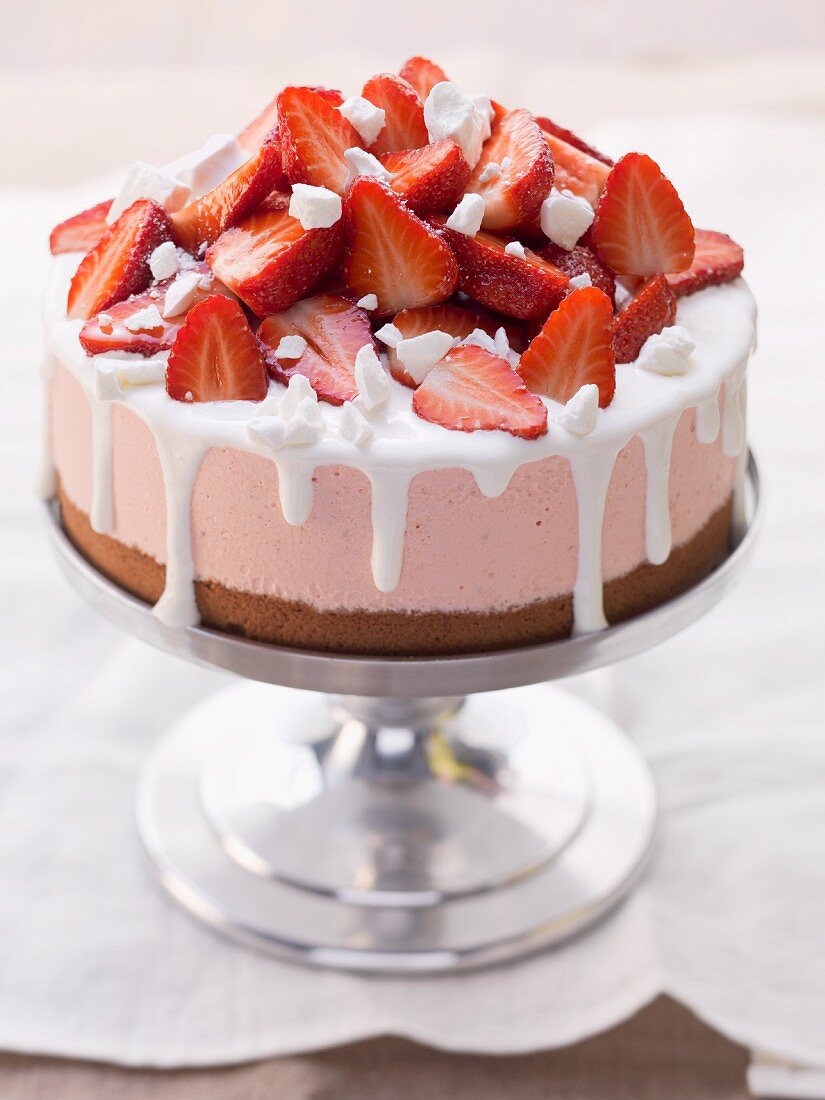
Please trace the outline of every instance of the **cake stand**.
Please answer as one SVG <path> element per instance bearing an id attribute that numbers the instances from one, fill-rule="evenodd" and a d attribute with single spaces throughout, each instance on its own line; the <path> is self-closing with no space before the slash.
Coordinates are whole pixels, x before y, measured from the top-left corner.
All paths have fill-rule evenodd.
<path id="1" fill-rule="evenodd" d="M 300 962 L 364 971 L 415 973 L 449 971 L 502 961 L 560 941 L 597 920 L 631 888 L 651 848 L 656 815 L 654 786 L 646 764 L 619 727 L 592 706 L 544 682 L 591 670 L 643 651 L 681 630 L 716 605 L 737 578 L 753 548 L 759 513 L 759 471 L 749 456 L 744 520 L 736 526 L 731 554 L 710 576 L 684 594 L 646 614 L 598 633 L 546 644 L 468 656 L 406 659 L 333 655 L 272 646 L 203 628 L 164 627 L 145 604 L 105 578 L 78 553 L 62 530 L 58 503 L 49 504 L 50 531 L 62 568 L 77 591 L 116 625 L 175 655 L 236 673 L 247 681 L 205 699 L 163 735 L 143 767 L 136 794 L 139 835 L 164 888 L 192 914 L 233 939 Z"/>

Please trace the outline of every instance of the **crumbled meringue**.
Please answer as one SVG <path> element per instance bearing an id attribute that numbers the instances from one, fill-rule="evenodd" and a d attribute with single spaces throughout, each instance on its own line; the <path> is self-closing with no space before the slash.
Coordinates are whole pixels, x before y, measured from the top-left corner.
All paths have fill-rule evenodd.
<path id="1" fill-rule="evenodd" d="M 301 335 L 295 334 L 282 337 L 274 351 L 275 357 L 279 359 L 292 360 L 296 360 L 300 359 L 307 347 L 307 342 Z"/>
<path id="2" fill-rule="evenodd" d="M 396 354 L 401 364 L 416 384 L 421 384 L 429 372 L 449 351 L 456 341 L 453 336 L 440 330 L 433 330 L 408 339 L 402 339 L 395 348 Z"/>
<path id="3" fill-rule="evenodd" d="M 156 305 L 153 304 L 136 312 L 124 320 L 124 326 L 129 332 L 136 333 L 150 331 L 162 327 L 164 323 Z"/>
<path id="4" fill-rule="evenodd" d="M 490 136 L 493 111 L 488 97 L 475 95 L 465 96 L 452 82 L 446 81 L 435 84 L 424 103 L 424 117 L 431 143 L 448 138 L 457 142 L 470 166 L 474 168 L 480 157 L 484 141 Z"/>
<path id="5" fill-rule="evenodd" d="M 186 204 L 191 195 L 191 189 L 188 184 L 144 162 L 136 162 L 129 170 L 118 194 L 113 201 L 106 218 L 107 224 L 113 224 L 126 209 L 139 199 L 152 199 L 169 212 L 177 211 Z"/>
<path id="6" fill-rule="evenodd" d="M 348 167 L 348 174 L 345 186 L 345 190 L 356 179 L 361 176 L 368 176 L 376 178 L 384 182 L 389 182 L 391 177 L 389 172 L 374 155 L 360 148 L 355 147 L 345 150 L 343 155 Z"/>
<path id="7" fill-rule="evenodd" d="M 182 271 L 166 291 L 162 313 L 165 318 L 175 317 L 186 311 L 194 302 L 200 287 L 201 275 L 196 271 Z"/>
<path id="8" fill-rule="evenodd" d="M 480 230 L 485 211 L 484 199 L 480 195 L 473 193 L 465 194 L 445 223 L 447 228 L 471 237 L 476 235 Z"/>
<path id="9" fill-rule="evenodd" d="M 355 360 L 354 373 L 360 404 L 366 411 L 370 412 L 383 406 L 389 398 L 390 390 L 390 381 L 372 344 L 366 344 L 358 352 Z"/>
<path id="10" fill-rule="evenodd" d="M 352 96 L 345 100 L 338 108 L 339 112 L 349 121 L 367 146 L 373 145 L 385 124 L 386 112 L 362 96 Z"/>
<path id="11" fill-rule="evenodd" d="M 651 335 L 645 342 L 636 361 L 636 366 L 645 370 L 667 376 L 680 376 L 686 373 L 690 365 L 690 356 L 695 348 L 695 344 L 686 328 L 679 325 L 665 327 L 660 333 Z"/>
<path id="12" fill-rule="evenodd" d="M 359 409 L 351 401 L 346 401 L 343 405 L 339 428 L 341 436 L 348 441 L 359 447 L 364 446 L 373 437 L 373 428 Z"/>
<path id="13" fill-rule="evenodd" d="M 506 245 L 504 250 L 505 254 L 516 257 L 522 260 L 526 258 L 523 244 L 518 241 L 511 241 Z"/>
<path id="14" fill-rule="evenodd" d="M 592 223 L 595 215 L 592 207 L 586 200 L 565 189 L 560 191 L 553 187 L 541 205 L 540 222 L 542 231 L 549 239 L 567 251 L 571 251 Z"/>
<path id="15" fill-rule="evenodd" d="M 342 201 L 340 196 L 326 187 L 297 183 L 293 185 L 288 211 L 306 230 L 330 227 L 339 221 L 342 215 Z"/>
<path id="16" fill-rule="evenodd" d="M 593 384 L 588 384 L 581 387 L 577 392 L 566 404 L 564 408 L 555 419 L 557 424 L 572 434 L 579 436 L 586 436 L 596 428 L 599 405 L 599 391 L 597 386 Z"/>

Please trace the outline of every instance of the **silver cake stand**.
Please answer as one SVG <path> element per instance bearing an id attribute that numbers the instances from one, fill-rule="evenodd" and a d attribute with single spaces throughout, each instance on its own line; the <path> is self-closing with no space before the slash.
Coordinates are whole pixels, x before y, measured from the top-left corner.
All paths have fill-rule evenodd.
<path id="1" fill-rule="evenodd" d="M 753 548 L 759 512 L 759 475 L 752 455 L 748 463 L 746 518 L 727 560 L 696 587 L 657 609 L 597 634 L 507 651 L 432 659 L 343 656 L 276 647 L 202 628 L 170 629 L 159 623 L 148 606 L 106 579 L 81 556 L 63 532 L 57 503 L 49 505 L 50 530 L 62 569 L 82 596 L 117 625 L 155 646 L 201 664 L 232 671 L 248 681 L 207 698 L 164 734 L 143 767 L 136 796 L 139 834 L 163 886 L 188 911 L 231 938 L 292 960 L 353 970 L 414 973 L 448 971 L 502 961 L 562 940 L 583 929 L 614 905 L 632 886 L 651 848 L 656 815 L 654 785 L 643 758 L 615 724 L 592 706 L 544 682 L 594 669 L 641 652 L 683 629 L 717 604 L 738 577 Z"/>

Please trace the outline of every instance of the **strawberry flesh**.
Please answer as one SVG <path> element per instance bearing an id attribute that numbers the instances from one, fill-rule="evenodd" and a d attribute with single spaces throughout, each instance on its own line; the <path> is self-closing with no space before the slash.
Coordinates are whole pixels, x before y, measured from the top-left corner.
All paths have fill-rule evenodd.
<path id="1" fill-rule="evenodd" d="M 114 304 L 144 290 L 152 280 L 148 259 L 156 247 L 172 237 L 172 227 L 166 212 L 153 200 L 141 199 L 132 204 L 103 235 L 97 244 L 82 260 L 71 282 L 67 304 L 67 314 L 70 319 L 87 319 Z"/>
<path id="2" fill-rule="evenodd" d="M 470 168 L 457 142 L 446 139 L 415 149 L 387 153 L 380 158 L 383 165 L 391 174 L 390 186 L 407 204 L 416 213 L 422 215 L 451 210 L 459 199 L 470 177 Z"/>
<path id="3" fill-rule="evenodd" d="M 239 224 L 225 231 L 207 251 L 206 259 L 213 272 L 228 287 L 256 314 L 261 317 L 290 307 L 316 286 L 339 262 L 344 230 L 341 219 L 330 228 L 305 230 L 284 208 L 254 214 Z"/>
<path id="4" fill-rule="evenodd" d="M 525 259 L 505 253 L 506 242 L 482 230 L 474 238 L 446 228 L 442 218 L 433 219 L 455 255 L 459 270 L 459 286 L 464 293 L 489 309 L 519 319 L 531 319 L 545 316 L 564 298 L 569 280 L 563 272 L 529 249 L 525 249 Z"/>
<path id="5" fill-rule="evenodd" d="M 273 141 L 265 141 L 258 152 L 228 176 L 219 186 L 171 216 L 179 245 L 195 255 L 202 246 L 213 243 L 224 230 L 236 224 L 254 212 L 278 184 L 282 177 L 280 147 Z"/>
<path id="6" fill-rule="evenodd" d="M 362 96 L 385 111 L 385 124 L 370 149 L 375 155 L 422 147 L 430 141 L 424 120 L 423 103 L 416 91 L 406 80 L 394 74 L 384 73 L 371 78 L 363 87 Z"/>
<path id="7" fill-rule="evenodd" d="M 423 419 L 454 431 L 501 430 L 525 439 L 533 439 L 547 432 L 547 411 L 541 399 L 529 391 L 516 371 L 503 359 L 481 348 L 473 346 L 461 346 L 454 349 L 431 370 L 413 395 L 413 410 Z"/>
<path id="8" fill-rule="evenodd" d="M 465 338 L 477 328 L 482 328 L 492 336 L 495 332 L 487 319 L 491 316 L 478 309 L 454 303 L 443 303 L 438 305 L 402 310 L 392 320 L 392 324 L 401 332 L 404 339 L 410 339 L 428 332 L 437 330 L 448 333 L 460 340 Z M 417 384 L 404 367 L 393 348 L 387 348 L 388 363 L 392 376 L 402 384 L 414 389 Z"/>
<path id="9" fill-rule="evenodd" d="M 648 337 L 675 323 L 677 305 L 675 295 L 663 275 L 657 275 L 646 282 L 635 296 L 615 318 L 613 340 L 616 362 L 627 363 L 635 360 Z"/>
<path id="10" fill-rule="evenodd" d="M 202 402 L 237 400 L 261 401 L 267 395 L 268 383 L 262 352 L 241 308 L 233 299 L 214 293 L 192 307 L 178 332 L 170 353 L 166 371 L 166 389 L 170 397 L 177 401 Z"/>
<path id="11" fill-rule="evenodd" d="M 162 315 L 166 290 L 175 281 L 177 275 L 152 285 L 151 289 L 111 306 L 105 311 L 103 321 L 100 314 L 86 321 L 79 335 L 80 342 L 89 356 L 114 351 L 123 351 L 144 356 L 171 349 L 178 331 L 185 320 L 185 312 L 170 318 L 163 318 L 162 325 L 155 329 L 135 332 L 126 327 L 126 322 L 140 311 L 154 305 Z M 192 305 L 215 293 L 229 293 L 217 280 L 211 279 L 212 285 L 206 289 L 198 288 Z M 207 265 L 202 263 L 191 269 L 205 276 L 211 275 Z"/>
<path id="12" fill-rule="evenodd" d="M 610 173 L 591 229 L 593 246 L 602 261 L 617 273 L 647 277 L 655 274 L 680 272 L 690 268 L 694 254 L 694 228 L 674 187 L 651 158 L 643 154 L 629 153 L 620 159 Z"/>
<path id="13" fill-rule="evenodd" d="M 560 190 L 568 190 L 595 205 L 603 190 L 611 169 L 600 160 L 548 131 L 542 130 L 553 157 L 555 173 L 555 186 Z"/>
<path id="14" fill-rule="evenodd" d="M 86 253 L 96 246 L 108 228 L 106 217 L 113 202 L 110 198 L 61 222 L 52 230 L 49 240 L 50 251 L 52 255 L 74 252 Z"/>
<path id="15" fill-rule="evenodd" d="M 592 283 L 609 296 L 612 302 L 615 296 L 615 280 L 612 273 L 590 249 L 580 244 L 568 251 L 549 241 L 538 249 L 539 254 L 571 278 L 584 274 L 589 275 Z"/>
<path id="16" fill-rule="evenodd" d="M 326 187 L 343 196 L 348 175 L 348 167 L 343 155 L 347 149 L 364 145 L 360 136 L 348 121 L 327 99 L 312 88 L 302 87 L 287 87 L 278 96 L 279 129 L 284 171 L 290 181 Z"/>
<path id="17" fill-rule="evenodd" d="M 320 399 L 337 406 L 359 396 L 354 374 L 355 359 L 360 349 L 366 345 L 375 346 L 367 313 L 344 298 L 328 294 L 320 294 L 300 302 L 287 310 L 270 316 L 262 322 L 257 334 L 263 346 L 268 368 L 274 377 L 286 384 L 294 374 L 305 375 Z M 308 344 L 300 359 L 279 359 L 275 353 L 281 338 L 299 334 Z"/>
<path id="18" fill-rule="evenodd" d="M 448 77 L 442 68 L 426 58 L 416 56 L 405 61 L 398 74 L 413 87 L 423 102 L 436 84 L 447 81 Z"/>
<path id="19" fill-rule="evenodd" d="M 611 403 L 615 390 L 615 363 L 612 342 L 612 301 L 601 291 L 594 287 L 575 289 L 548 318 L 541 330 L 522 355 L 518 370 L 530 389 L 565 404 L 586 384 L 595 384 L 599 390 L 599 406 L 604 407 Z"/>
<path id="20" fill-rule="evenodd" d="M 608 167 L 612 167 L 614 163 L 612 159 L 590 145 L 572 131 L 557 124 L 545 116 L 538 116 L 536 121 L 545 133 L 562 140 L 568 145 L 586 154 L 590 157 L 600 161 Z"/>
<path id="21" fill-rule="evenodd" d="M 394 313 L 403 309 L 433 304 L 450 296 L 458 283 L 458 269 L 452 251 L 433 228 L 419 219 L 388 186 L 371 177 L 361 177 L 353 183 L 346 200 L 347 246 L 344 263 L 344 279 L 348 292 L 357 298 L 373 292 L 377 296 L 379 313 Z"/>
<path id="22" fill-rule="evenodd" d="M 493 123 L 491 136 L 484 144 L 480 160 L 473 170 L 466 191 L 482 195 L 485 202 L 484 229 L 499 230 L 512 228 L 534 217 L 553 184 L 554 176 L 553 158 L 543 134 L 532 115 L 525 110 L 499 112 Z M 500 174 L 482 183 L 481 178 L 491 164 L 499 165 Z"/>
<path id="23" fill-rule="evenodd" d="M 742 248 L 732 238 L 720 232 L 698 229 L 695 232 L 695 249 L 694 258 L 689 268 L 676 274 L 669 274 L 666 279 L 677 297 L 687 296 L 709 286 L 733 281 L 741 274 L 744 264 L 744 254 Z"/>

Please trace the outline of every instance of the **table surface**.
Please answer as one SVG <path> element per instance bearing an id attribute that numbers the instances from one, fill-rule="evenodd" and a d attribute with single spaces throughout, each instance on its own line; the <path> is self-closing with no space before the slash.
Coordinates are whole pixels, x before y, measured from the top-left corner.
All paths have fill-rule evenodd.
<path id="1" fill-rule="evenodd" d="M 385 1100 L 389 1095 L 404 1100 L 427 1100 L 448 1096 L 453 1100 L 497 1100 L 505 1095 L 523 1100 L 560 1096 L 568 1100 L 744 1100 L 748 1095 L 745 1084 L 747 1052 L 718 1035 L 673 1001 L 662 996 L 625 1023 L 601 1035 L 565 1049 L 515 1057 L 485 1057 L 440 1053 L 401 1039 L 377 1039 L 327 1051 L 216 1070 L 158 1072 L 12 1054 L 0 1055 L 0 1095 L 6 1100 L 95 1100 L 116 1097 L 120 1100 L 259 1100 L 285 1096 L 293 1100 Z"/>

